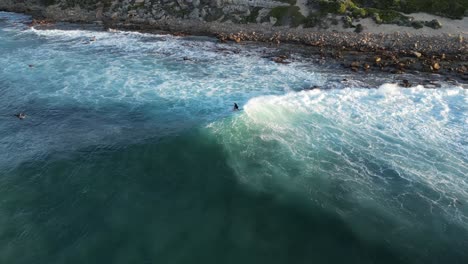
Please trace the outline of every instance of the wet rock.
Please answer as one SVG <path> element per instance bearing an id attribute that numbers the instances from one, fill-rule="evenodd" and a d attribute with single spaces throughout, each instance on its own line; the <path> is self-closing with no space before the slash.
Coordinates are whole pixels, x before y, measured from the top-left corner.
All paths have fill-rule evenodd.
<path id="1" fill-rule="evenodd" d="M 356 61 L 352 61 L 354 62 L 351 62 L 350 67 L 356 67 L 356 68 L 360 67 L 360 63 Z"/>
<path id="2" fill-rule="evenodd" d="M 390 71 L 392 74 L 402 74 L 405 72 L 403 70 L 395 69 L 394 69 Z"/>
<path id="3" fill-rule="evenodd" d="M 222 34 L 219 34 L 216 36 L 218 40 L 222 43 L 226 43 L 227 41 L 227 37 L 226 35 L 221 33 Z"/>
<path id="4" fill-rule="evenodd" d="M 314 85 L 310 87 L 305 89 L 306 90 L 311 90 L 320 89 L 321 87 L 317 85 Z"/>
<path id="5" fill-rule="evenodd" d="M 354 61 L 348 66 L 350 67 L 352 71 L 356 72 L 358 71 L 360 67 L 360 63 L 356 61 Z"/>
<path id="6" fill-rule="evenodd" d="M 464 66 L 458 67 L 455 69 L 457 73 L 464 74 L 466 74 L 468 69 L 467 67 L 463 65 Z"/>
<path id="7" fill-rule="evenodd" d="M 453 85 L 458 85 L 458 82 L 455 80 L 449 77 L 447 77 L 443 80 Z"/>
<path id="8" fill-rule="evenodd" d="M 335 53 L 334 53 L 332 57 L 336 59 L 342 59 L 343 58 L 343 54 L 339 51 Z"/>
<path id="9" fill-rule="evenodd" d="M 50 26 L 54 24 L 52 21 L 44 19 L 43 20 L 39 20 L 33 19 L 31 23 L 28 24 L 29 27 L 38 26 Z"/>
<path id="10" fill-rule="evenodd" d="M 182 32 L 175 32 L 171 34 L 174 36 L 181 37 L 189 36 L 187 35 L 189 34 Z"/>
<path id="11" fill-rule="evenodd" d="M 422 84 L 425 88 L 430 89 L 440 88 L 441 86 L 441 84 L 436 81 L 432 80 L 423 80 Z"/>
<path id="12" fill-rule="evenodd" d="M 409 81 L 410 80 L 405 79 L 401 81 L 403 82 L 402 83 L 401 86 L 406 88 L 411 87 L 411 85 Z"/>
<path id="13" fill-rule="evenodd" d="M 272 60 L 276 63 L 285 64 L 289 64 L 290 62 L 284 60 L 287 58 L 283 57 L 274 57 Z"/>
<path id="14" fill-rule="evenodd" d="M 238 32 L 240 33 L 232 34 L 232 33 L 227 36 L 226 39 L 233 41 L 237 43 L 239 43 L 243 40 L 246 39 L 246 34 L 245 36 L 242 32 Z"/>

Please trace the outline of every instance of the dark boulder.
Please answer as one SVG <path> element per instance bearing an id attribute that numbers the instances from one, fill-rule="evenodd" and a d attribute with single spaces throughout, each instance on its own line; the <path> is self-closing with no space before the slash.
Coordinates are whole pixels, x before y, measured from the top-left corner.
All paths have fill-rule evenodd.
<path id="1" fill-rule="evenodd" d="M 354 32 L 359 33 L 361 33 L 364 29 L 365 28 L 361 25 L 363 24 L 357 24 L 355 29 Z"/>
<path id="2" fill-rule="evenodd" d="M 410 82 L 406 79 L 404 79 L 403 81 L 402 79 L 402 83 L 401 86 L 406 88 L 411 87 L 411 86 Z"/>

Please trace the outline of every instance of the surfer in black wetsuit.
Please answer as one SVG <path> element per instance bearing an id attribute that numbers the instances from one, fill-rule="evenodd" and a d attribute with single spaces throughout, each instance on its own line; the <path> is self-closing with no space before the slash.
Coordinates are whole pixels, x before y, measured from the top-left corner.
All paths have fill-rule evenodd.
<path id="1" fill-rule="evenodd" d="M 238 103 L 234 103 L 233 111 L 238 111 L 239 109 L 238 105 L 236 104 Z"/>

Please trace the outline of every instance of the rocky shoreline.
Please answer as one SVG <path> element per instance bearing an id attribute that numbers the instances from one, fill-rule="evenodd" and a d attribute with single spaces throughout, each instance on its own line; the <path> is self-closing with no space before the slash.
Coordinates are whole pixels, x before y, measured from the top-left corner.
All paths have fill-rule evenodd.
<path id="1" fill-rule="evenodd" d="M 285 54 L 272 58 L 276 63 L 287 63 L 288 52 L 292 50 L 305 56 L 313 57 L 319 64 L 330 63 L 341 66 L 354 72 L 384 72 L 394 74 L 403 74 L 403 73 L 440 75 L 442 79 L 456 79 L 463 82 L 468 82 L 468 41 L 461 35 L 454 36 L 446 34 L 435 36 L 418 35 L 405 33 L 383 34 L 336 32 L 314 32 L 307 29 L 266 27 L 257 25 L 243 25 L 193 21 L 186 21 L 175 19 L 156 24 L 116 23 L 109 21 L 103 21 L 104 28 L 138 31 L 148 33 L 159 33 L 163 32 L 175 35 L 195 35 L 216 37 L 220 42 L 231 42 L 241 44 L 245 42 L 256 42 L 280 48 L 286 44 L 294 46 L 285 48 Z"/>
<path id="2" fill-rule="evenodd" d="M 461 34 L 456 35 L 444 34 L 432 36 L 404 33 L 381 34 L 323 31 L 319 31 L 309 28 L 301 28 L 279 27 L 261 24 L 242 24 L 226 23 L 174 18 L 166 18 L 149 22 L 130 19 L 124 21 L 96 15 L 73 17 L 65 17 L 61 15 L 52 15 L 32 9 L 23 9 L 19 8 L 15 10 L 6 10 L 26 13 L 32 15 L 35 20 L 32 26 L 41 27 L 46 27 L 50 24 L 63 21 L 85 23 L 98 23 L 107 28 L 138 31 L 149 33 L 159 33 L 164 32 L 177 35 L 199 35 L 216 37 L 221 42 L 243 43 L 252 41 L 280 47 L 286 44 L 295 46 L 294 51 L 315 58 L 318 63 L 333 63 L 355 72 L 384 72 L 394 74 L 410 73 L 417 74 L 436 74 L 443 78 L 456 79 L 462 82 L 468 82 L 468 40 Z M 279 55 L 283 57 L 273 58 L 276 63 L 287 63 L 287 55 Z"/>

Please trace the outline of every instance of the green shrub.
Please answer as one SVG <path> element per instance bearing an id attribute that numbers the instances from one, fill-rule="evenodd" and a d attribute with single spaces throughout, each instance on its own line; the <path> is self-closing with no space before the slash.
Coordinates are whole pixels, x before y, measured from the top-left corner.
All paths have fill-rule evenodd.
<path id="1" fill-rule="evenodd" d="M 409 19 L 408 17 L 403 15 L 399 12 L 391 10 L 386 10 L 380 13 L 379 12 L 380 18 L 381 18 L 383 23 L 395 23 L 409 21 Z"/>
<path id="2" fill-rule="evenodd" d="M 319 4 L 320 10 L 326 13 L 334 13 L 343 14 L 346 12 L 347 8 L 347 3 L 346 1 L 338 0 L 320 0 Z"/>
<path id="3" fill-rule="evenodd" d="M 359 33 L 361 33 L 364 29 L 364 28 L 361 24 L 357 24 L 355 29 L 354 32 Z"/>
<path id="4" fill-rule="evenodd" d="M 363 18 L 368 16 L 367 11 L 363 8 L 362 8 L 357 7 L 353 9 L 352 12 L 353 17 L 359 17 Z"/>
<path id="5" fill-rule="evenodd" d="M 412 27 L 416 29 L 419 29 L 424 27 L 424 25 L 422 21 L 413 21 L 411 24 Z"/>
<path id="6" fill-rule="evenodd" d="M 313 27 L 314 27 L 320 24 L 320 22 L 322 19 L 322 15 L 319 13 L 311 13 L 305 18 L 303 24 L 304 22 L 304 27 L 308 28 Z"/>
<path id="7" fill-rule="evenodd" d="M 270 12 L 270 16 L 276 17 L 277 21 L 275 25 L 275 26 L 288 25 L 294 26 L 294 27 L 298 26 L 303 23 L 306 19 L 300 12 L 300 11 L 299 7 L 295 6 L 280 6 L 273 8 Z"/>

